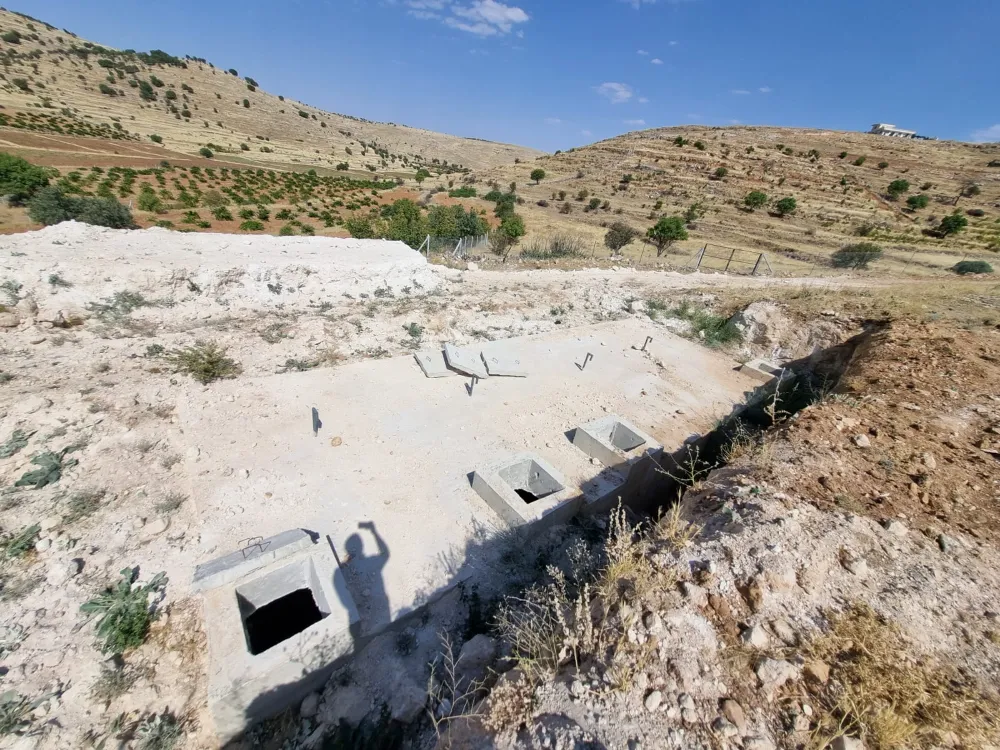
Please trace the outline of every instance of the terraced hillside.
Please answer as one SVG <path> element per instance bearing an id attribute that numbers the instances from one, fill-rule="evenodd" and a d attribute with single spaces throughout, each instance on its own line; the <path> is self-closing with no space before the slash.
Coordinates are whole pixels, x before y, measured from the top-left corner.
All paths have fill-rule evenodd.
<path id="1" fill-rule="evenodd" d="M 602 243 L 607 224 L 621 220 L 644 232 L 662 216 L 687 216 L 690 240 L 676 243 L 667 259 L 680 263 L 707 242 L 730 248 L 765 252 L 782 267 L 805 269 L 801 261 L 824 261 L 846 242 L 874 241 L 886 248 L 887 262 L 918 270 L 950 266 L 963 255 L 990 258 L 1000 249 L 1000 144 L 970 144 L 941 141 L 909 141 L 849 132 L 761 127 L 708 128 L 691 126 L 635 132 L 525 164 L 499 166 L 463 178 L 474 183 L 493 183 L 506 191 L 514 181 L 529 234 L 523 244 L 530 245 L 533 238 L 569 235 L 581 238 L 588 252 L 596 244 L 598 256 L 608 253 Z M 958 211 L 968 226 L 955 235 L 935 236 L 942 218 Z M 765 194 L 769 203 L 751 211 L 744 200 L 754 190 Z M 781 217 L 777 200 L 794 197 L 795 210 Z M 909 185 L 892 200 L 888 186 L 898 179 Z M 538 186 L 530 179 L 531 171 L 540 167 L 547 173 Z M 642 244 L 634 241 L 625 254 L 639 256 Z"/>
<path id="2" fill-rule="evenodd" d="M 337 169 L 412 177 L 421 166 L 436 173 L 488 167 L 540 155 L 533 149 L 449 135 L 331 113 L 261 90 L 251 71 L 221 70 L 208 61 L 161 52 L 143 53 L 106 48 L 42 22 L 6 10 L 0 11 L 0 59 L 5 67 L 0 82 L 0 148 L 16 151 L 30 161 L 56 167 L 90 165 L 89 157 L 119 156 L 117 163 L 148 168 L 151 150 L 175 159 L 177 154 L 196 155 L 205 147 L 225 161 L 282 169 L 306 167 Z M 89 138 L 113 140 L 113 148 Z"/>

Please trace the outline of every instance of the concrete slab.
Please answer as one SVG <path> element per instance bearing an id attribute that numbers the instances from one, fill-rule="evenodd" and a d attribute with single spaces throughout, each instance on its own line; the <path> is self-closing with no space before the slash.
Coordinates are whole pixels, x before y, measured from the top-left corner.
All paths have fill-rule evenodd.
<path id="1" fill-rule="evenodd" d="M 239 735 L 247 725 L 274 715 L 324 684 L 333 670 L 360 646 L 359 614 L 328 541 L 314 542 L 281 559 L 266 561 L 260 556 L 255 562 L 263 564 L 247 574 L 203 592 L 209 668 L 208 702 L 219 738 L 224 741 Z"/>
<path id="2" fill-rule="evenodd" d="M 758 359 L 743 364 L 740 368 L 740 372 L 745 374 L 764 384 L 768 383 L 783 372 L 784 368 L 762 359 Z"/>
<path id="3" fill-rule="evenodd" d="M 313 546 L 314 540 L 309 533 L 301 529 L 293 529 L 265 539 L 261 537 L 244 540 L 240 550 L 197 566 L 192 583 L 192 590 L 197 592 L 228 583 L 269 564 Z"/>
<path id="4" fill-rule="evenodd" d="M 531 363 L 531 378 L 484 379 L 469 398 L 459 378 L 414 379 L 409 356 L 360 362 L 333 369 L 221 381 L 193 392 L 177 405 L 187 445 L 185 466 L 200 533 L 202 561 L 241 553 L 237 540 L 278 535 L 291 528 L 306 529 L 331 540 L 347 591 L 357 606 L 356 632 L 365 639 L 491 567 L 492 536 L 509 524 L 470 485 L 470 473 L 514 454 L 531 452 L 556 469 L 568 495 L 575 494 L 584 509 L 615 498 L 627 478 L 618 470 L 594 463 L 567 439 L 566 432 L 603 414 L 614 414 L 647 433 L 657 444 L 678 447 L 693 433 L 706 432 L 757 384 L 711 350 L 670 334 L 650 321 L 629 319 L 525 338 L 490 342 L 488 352 Z M 303 415 L 316 406 L 324 422 L 317 436 L 303 426 Z M 655 333 L 657 350 L 651 355 L 635 352 L 630 346 Z M 227 590 L 233 601 L 238 580 L 207 591 L 206 602 Z M 597 354 L 583 372 L 576 365 L 589 350 Z"/>
<path id="5" fill-rule="evenodd" d="M 414 357 L 427 378 L 447 377 L 455 375 L 454 371 L 449 369 L 442 350 L 427 350 L 416 353 Z"/>
<path id="6" fill-rule="evenodd" d="M 506 355 L 500 352 L 484 350 L 481 353 L 481 357 L 491 377 L 497 376 L 514 377 L 527 377 L 528 373 L 520 358 Z"/>
<path id="7" fill-rule="evenodd" d="M 444 355 L 449 367 L 470 376 L 475 376 L 483 379 L 488 378 L 489 374 L 482 360 L 479 352 L 471 349 L 457 347 L 447 342 L 444 346 Z"/>

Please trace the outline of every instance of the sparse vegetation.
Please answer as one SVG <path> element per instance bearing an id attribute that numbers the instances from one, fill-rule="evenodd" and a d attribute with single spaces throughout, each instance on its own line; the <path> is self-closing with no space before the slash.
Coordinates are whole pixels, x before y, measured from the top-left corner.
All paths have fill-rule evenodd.
<path id="1" fill-rule="evenodd" d="M 70 220 L 75 220 L 95 225 L 118 229 L 131 228 L 135 226 L 132 215 L 127 207 L 112 197 L 67 196 L 59 187 L 51 186 L 40 189 L 28 204 L 28 215 L 32 220 L 46 225 L 50 225 Z"/>
<path id="2" fill-rule="evenodd" d="M 991 265 L 985 261 L 971 260 L 964 260 L 954 265 L 951 269 L 955 273 L 960 275 L 977 274 L 989 274 L 993 273 L 993 269 Z"/>
<path id="3" fill-rule="evenodd" d="M 888 197 L 892 200 L 898 200 L 901 195 L 909 191 L 910 187 L 910 183 L 904 179 L 897 179 L 888 184 L 887 193 Z"/>
<path id="4" fill-rule="evenodd" d="M 149 602 L 150 594 L 157 594 L 165 588 L 167 580 L 163 573 L 157 574 L 148 583 L 136 585 L 139 568 L 125 568 L 120 572 L 121 580 L 81 606 L 81 611 L 86 614 L 97 615 L 96 631 L 104 653 L 119 654 L 139 646 L 144 642 L 155 613 Z"/>
<path id="5" fill-rule="evenodd" d="M 205 384 L 221 379 L 232 378 L 241 373 L 241 367 L 236 361 L 227 356 L 227 349 L 211 341 L 198 341 L 194 345 L 169 352 L 165 356 L 167 361 L 179 372 L 186 373 L 200 383 Z"/>
<path id="6" fill-rule="evenodd" d="M 639 236 L 640 232 L 627 224 L 623 222 L 613 222 L 604 236 L 604 243 L 615 255 L 619 254 L 621 250 Z"/>
<path id="7" fill-rule="evenodd" d="M 883 255 L 883 248 L 873 243 L 865 242 L 844 246 L 832 254 L 832 263 L 835 267 L 856 270 L 866 270 L 871 263 L 880 259 Z"/>
<path id="8" fill-rule="evenodd" d="M 768 203 L 768 197 L 764 192 L 754 190 L 747 194 L 744 199 L 744 205 L 751 211 L 753 211 L 764 206 Z"/>
<path id="9" fill-rule="evenodd" d="M 937 230 L 943 236 L 947 236 L 961 232 L 967 227 L 968 221 L 965 217 L 958 213 L 954 213 L 943 218 L 940 223 Z"/>
<path id="10" fill-rule="evenodd" d="M 782 217 L 789 215 L 795 212 L 797 208 L 797 202 L 795 198 L 791 197 L 786 197 L 779 200 L 775 203 L 775 211 Z"/>

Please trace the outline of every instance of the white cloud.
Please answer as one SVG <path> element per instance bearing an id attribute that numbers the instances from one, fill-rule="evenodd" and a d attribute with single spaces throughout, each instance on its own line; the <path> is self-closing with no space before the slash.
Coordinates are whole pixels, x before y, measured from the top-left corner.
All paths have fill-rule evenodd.
<path id="1" fill-rule="evenodd" d="M 767 86 L 763 86 L 758 89 L 759 92 L 763 94 L 767 94 L 772 92 L 771 88 Z"/>
<path id="2" fill-rule="evenodd" d="M 516 25 L 528 22 L 531 18 L 523 9 L 492 0 L 474 0 L 467 5 L 450 0 L 404 0 L 410 15 L 422 20 L 440 19 L 446 25 L 452 28 L 484 37 L 504 35 L 511 33 Z M 517 36 L 522 37 L 524 32 L 518 31 Z"/>
<path id="3" fill-rule="evenodd" d="M 642 119 L 631 119 L 629 120 L 623 120 L 624 124 L 631 126 L 643 126 L 647 123 Z"/>
<path id="4" fill-rule="evenodd" d="M 639 97 L 637 101 L 641 104 L 646 104 L 650 102 L 649 98 L 645 97 Z"/>
<path id="5" fill-rule="evenodd" d="M 634 91 L 631 86 L 623 83 L 611 82 L 606 82 L 601 84 L 594 89 L 599 95 L 603 96 L 613 103 L 624 103 L 630 100 L 634 95 Z"/>
<path id="6" fill-rule="evenodd" d="M 552 117 L 548 117 L 544 119 L 544 123 L 548 125 L 554 126 L 562 124 L 562 120 L 559 118 Z"/>
<path id="7" fill-rule="evenodd" d="M 590 130 L 584 129 L 585 130 L 581 130 L 581 135 L 585 136 L 587 137 L 592 136 L 592 132 Z"/>
<path id="8" fill-rule="evenodd" d="M 742 121 L 738 119 L 730 119 L 728 124 L 735 125 L 741 125 Z"/>
<path id="9" fill-rule="evenodd" d="M 679 43 L 675 40 L 672 40 L 668 42 L 669 46 L 675 46 Z"/>
<path id="10" fill-rule="evenodd" d="M 751 93 L 749 90 L 741 89 L 733 89 L 735 90 L 731 90 L 731 93 L 735 95 L 748 95 Z"/>
<path id="11" fill-rule="evenodd" d="M 662 65 L 663 61 L 659 58 L 655 58 L 650 61 L 650 63 L 656 65 Z"/>
<path id="12" fill-rule="evenodd" d="M 662 1 L 668 4 L 678 4 L 689 1 L 691 0 L 619 0 L 630 5 L 637 10 L 645 5 L 652 5 Z"/>
<path id="13" fill-rule="evenodd" d="M 974 142 L 989 142 L 1000 141 L 1000 124 L 996 124 L 986 128 L 980 129 L 973 132 L 970 139 Z"/>
<path id="14" fill-rule="evenodd" d="M 641 56 L 647 56 L 651 53 L 643 49 L 639 49 L 638 51 L 637 49 L 637 54 Z"/>

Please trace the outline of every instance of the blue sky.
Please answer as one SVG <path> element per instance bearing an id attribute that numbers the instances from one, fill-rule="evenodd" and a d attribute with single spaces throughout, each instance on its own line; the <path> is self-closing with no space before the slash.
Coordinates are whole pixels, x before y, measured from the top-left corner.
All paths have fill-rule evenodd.
<path id="1" fill-rule="evenodd" d="M 872 0 L 387 0 L 232 0 L 123 3 L 119 0 L 34 0 L 12 7 L 106 45 L 197 56 L 255 78 L 263 88 L 335 112 L 552 150 L 581 145 L 631 130 L 681 124 L 758 124 L 864 130 L 878 120 L 946 139 L 1000 141 L 1000 46 L 1000 0 L 876 2 Z"/>

